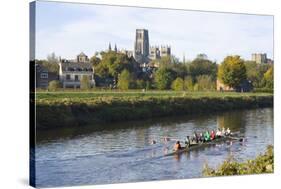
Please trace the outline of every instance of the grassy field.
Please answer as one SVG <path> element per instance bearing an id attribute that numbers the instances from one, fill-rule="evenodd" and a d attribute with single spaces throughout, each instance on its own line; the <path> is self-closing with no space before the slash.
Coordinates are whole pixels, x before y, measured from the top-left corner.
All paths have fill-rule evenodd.
<path id="1" fill-rule="evenodd" d="M 52 128 L 69 126 L 90 125 L 98 125 L 101 123 L 109 123 L 119 121 L 124 121 L 142 119 L 165 116 L 184 115 L 193 114 L 210 113 L 218 111 L 224 111 L 236 109 L 244 109 L 264 107 L 273 107 L 273 95 L 268 93 L 248 93 L 194 92 L 155 91 L 143 92 L 130 91 L 128 92 L 73 92 L 36 93 L 36 118 L 37 128 L 41 128 L 45 129 Z"/>
<path id="2" fill-rule="evenodd" d="M 100 97 L 107 97 L 111 98 L 115 97 L 119 98 L 134 97 L 184 97 L 191 98 L 214 97 L 238 97 L 261 96 L 272 96 L 272 94 L 270 93 L 247 93 L 225 92 L 215 92 L 217 91 L 211 92 L 185 92 L 179 91 L 181 92 L 173 91 L 151 91 L 143 92 L 138 90 L 134 90 L 130 91 L 99 91 L 83 92 L 79 91 L 75 92 L 73 91 L 59 92 L 37 92 L 36 95 L 36 100 L 49 100 L 66 99 L 75 101 L 77 100 L 88 99 L 92 99 Z"/>

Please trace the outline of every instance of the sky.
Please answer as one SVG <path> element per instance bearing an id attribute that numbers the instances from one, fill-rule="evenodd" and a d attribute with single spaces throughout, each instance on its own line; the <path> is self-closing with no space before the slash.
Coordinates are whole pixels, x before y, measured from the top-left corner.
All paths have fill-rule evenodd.
<path id="1" fill-rule="evenodd" d="M 267 53 L 268 58 L 273 58 L 273 16 L 265 15 L 236 14 L 211 12 L 178 10 L 112 6 L 88 4 L 68 3 L 37 1 L 36 6 L 36 59 L 46 59 L 47 55 L 53 52 L 58 56 L 68 59 L 73 59 L 82 51 L 90 57 L 96 52 L 108 49 L 109 42 L 113 47 L 116 43 L 118 49 L 122 49 L 133 50 L 134 46 L 135 34 L 136 29 L 147 29 L 149 32 L 149 42 L 151 46 L 159 45 L 170 45 L 172 54 L 182 60 L 184 55 L 186 60 L 191 60 L 195 58 L 197 54 L 203 53 L 207 55 L 210 60 L 221 62 L 227 55 L 239 55 L 243 58 L 249 60 L 252 53 Z"/>

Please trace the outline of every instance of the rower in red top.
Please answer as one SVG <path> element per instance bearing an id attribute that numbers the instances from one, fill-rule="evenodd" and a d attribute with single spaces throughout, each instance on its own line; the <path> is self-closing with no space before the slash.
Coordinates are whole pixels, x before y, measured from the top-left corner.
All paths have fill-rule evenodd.
<path id="1" fill-rule="evenodd" d="M 215 135 L 216 135 L 213 129 L 211 132 L 210 138 L 212 139 L 210 140 L 214 140 L 215 139 Z"/>

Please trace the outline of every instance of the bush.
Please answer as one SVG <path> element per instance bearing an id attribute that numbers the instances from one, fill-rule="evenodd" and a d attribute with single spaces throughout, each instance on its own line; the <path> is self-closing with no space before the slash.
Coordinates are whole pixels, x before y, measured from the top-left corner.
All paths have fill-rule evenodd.
<path id="1" fill-rule="evenodd" d="M 193 84 L 193 80 L 192 77 L 188 76 L 186 78 L 185 76 L 184 83 L 184 89 L 186 90 L 193 91 L 193 86 L 194 88 Z"/>
<path id="2" fill-rule="evenodd" d="M 60 82 L 57 80 L 52 80 L 54 81 L 50 81 L 48 85 L 48 90 L 51 91 L 56 91 L 60 88 L 61 88 Z"/>
<path id="3" fill-rule="evenodd" d="M 140 79 L 141 80 L 136 80 L 136 88 L 138 89 L 142 89 L 146 88 L 146 84 L 145 81 Z"/>
<path id="4" fill-rule="evenodd" d="M 83 90 L 87 90 L 91 88 L 91 86 L 89 78 L 87 75 L 83 75 L 81 78 L 80 83 L 80 88 Z"/>
<path id="5" fill-rule="evenodd" d="M 202 91 L 203 89 L 203 91 L 206 90 L 214 90 L 215 88 L 215 82 L 213 81 L 212 80 L 211 76 L 205 75 L 201 75 L 197 77 L 196 78 L 198 86 L 198 90 Z"/>
<path id="6" fill-rule="evenodd" d="M 220 176 L 233 175 L 254 174 L 269 173 L 273 173 L 274 169 L 274 159 L 273 146 L 271 145 L 269 146 L 268 146 L 266 151 L 265 153 L 258 156 L 253 160 L 249 160 L 246 162 L 241 163 L 234 161 L 230 158 L 222 163 L 217 169 L 213 169 L 211 168 L 207 165 L 206 164 L 202 173 L 206 176 Z"/>
<path id="7" fill-rule="evenodd" d="M 173 80 L 175 77 L 174 78 L 174 73 L 171 69 L 164 67 L 162 68 L 160 68 L 156 71 L 155 76 L 155 81 L 158 89 L 162 90 L 169 89 Z"/>
<path id="8" fill-rule="evenodd" d="M 176 91 L 180 91 L 184 90 L 184 83 L 183 79 L 178 77 L 178 78 L 175 79 L 172 83 L 171 88 Z"/>
<path id="9" fill-rule="evenodd" d="M 119 76 L 118 79 L 118 88 L 124 90 L 128 90 L 130 87 L 132 78 L 131 80 L 131 76 L 128 70 L 123 70 Z"/>

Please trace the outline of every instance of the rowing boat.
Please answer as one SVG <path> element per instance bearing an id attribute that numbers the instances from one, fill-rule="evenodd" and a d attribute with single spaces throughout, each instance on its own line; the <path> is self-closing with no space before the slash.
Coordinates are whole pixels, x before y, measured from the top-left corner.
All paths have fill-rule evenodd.
<path id="1" fill-rule="evenodd" d="M 165 154 L 165 156 L 168 156 L 175 155 L 191 151 L 197 149 L 207 147 L 213 145 L 215 145 L 219 143 L 228 141 L 239 140 L 240 142 L 241 138 L 230 136 L 224 136 L 220 138 L 217 138 L 209 142 L 202 143 L 198 143 L 190 144 L 190 146 L 188 147 L 182 147 L 181 149 L 174 151 L 170 153 Z"/>

